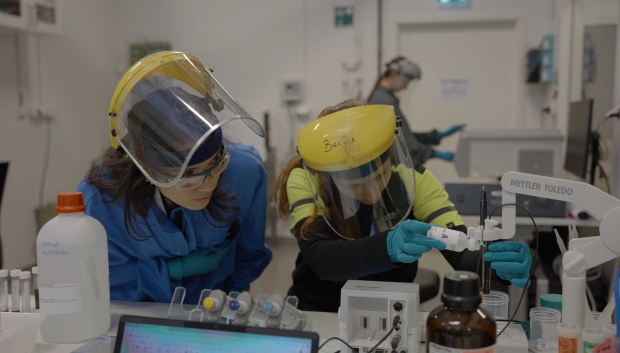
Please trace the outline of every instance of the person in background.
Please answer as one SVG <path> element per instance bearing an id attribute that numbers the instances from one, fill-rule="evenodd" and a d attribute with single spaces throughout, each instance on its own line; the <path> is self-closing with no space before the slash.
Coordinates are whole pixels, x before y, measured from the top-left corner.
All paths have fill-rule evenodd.
<path id="1" fill-rule="evenodd" d="M 438 249 L 454 269 L 476 272 L 480 252 L 454 252 L 446 250 L 444 242 L 426 237 L 431 223 L 467 233 L 464 223 L 435 176 L 430 171 L 410 157 L 392 107 L 384 105 L 366 105 L 362 100 L 350 100 L 323 110 L 316 121 L 301 129 L 297 136 L 299 157 L 294 157 L 282 171 L 273 187 L 271 196 L 282 218 L 287 218 L 290 211 L 293 219 L 290 231 L 297 239 L 300 250 L 292 276 L 293 284 L 288 293 L 298 297 L 300 310 L 337 312 L 340 304 L 340 292 L 346 281 L 352 279 L 411 283 L 415 279 L 420 257 L 432 249 Z M 524 287 L 527 282 L 532 259 L 528 245 L 508 241 L 491 244 L 485 258 L 494 270 L 494 279 L 502 283 Z M 421 302 L 432 298 L 420 298 Z"/>
<path id="2" fill-rule="evenodd" d="M 257 278 L 270 262 L 273 253 L 264 243 L 266 208 L 266 174 L 257 150 L 250 146 L 230 143 L 223 138 L 222 127 L 239 118 L 258 135 L 264 137 L 263 129 L 223 88 L 195 56 L 180 52 L 162 52 L 146 57 L 134 65 L 120 81 L 113 96 L 110 108 L 110 130 L 112 145 L 86 176 L 77 189 L 83 193 L 87 214 L 101 221 L 107 233 L 108 241 L 111 298 L 117 300 L 170 302 L 176 287 L 186 288 L 185 303 L 197 303 L 202 289 L 248 290 L 251 282 Z"/>
<path id="3" fill-rule="evenodd" d="M 393 106 L 395 111 L 396 116 L 402 118 L 403 126 L 403 132 L 411 157 L 415 160 L 423 164 L 430 158 L 438 158 L 447 161 L 452 161 L 455 153 L 438 151 L 433 149 L 432 145 L 438 145 L 442 139 L 453 134 L 462 129 L 466 125 L 456 125 L 444 131 L 440 132 L 436 130 L 424 133 L 418 133 L 412 132 L 405 117 L 402 112 L 399 106 L 400 102 L 394 93 L 406 89 L 410 83 L 417 84 L 421 78 L 421 71 L 418 65 L 410 61 L 403 57 L 398 57 L 387 63 L 387 69 L 377 80 L 371 94 L 368 98 L 369 104 L 385 104 Z"/>

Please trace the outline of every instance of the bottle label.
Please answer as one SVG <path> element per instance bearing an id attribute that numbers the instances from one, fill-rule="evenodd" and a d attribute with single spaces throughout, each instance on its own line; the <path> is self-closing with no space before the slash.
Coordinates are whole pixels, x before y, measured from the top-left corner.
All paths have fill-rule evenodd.
<path id="1" fill-rule="evenodd" d="M 97 303 L 101 298 L 101 291 L 99 286 L 99 282 L 92 254 L 86 257 L 79 260 L 78 261 L 81 273 L 88 293 L 93 300 Z"/>
<path id="2" fill-rule="evenodd" d="M 466 238 L 465 234 L 456 230 L 446 229 L 439 227 L 432 226 L 431 229 L 427 233 L 427 237 L 433 238 L 442 242 L 446 245 L 446 250 L 455 251 L 461 251 L 464 249 L 462 243 L 459 247 L 459 240 L 465 241 L 464 247 L 467 248 Z"/>
<path id="3" fill-rule="evenodd" d="M 59 314 L 65 314 L 78 313 L 82 312 L 82 301 L 79 283 L 67 283 L 69 284 L 53 285 L 49 285 L 39 284 L 39 301 L 41 309 L 41 313 L 48 315 Z"/>
<path id="4" fill-rule="evenodd" d="M 482 348 L 472 349 L 463 349 L 447 347 L 431 342 L 429 344 L 429 353 L 494 353 L 494 347 L 496 346 L 491 346 Z"/>

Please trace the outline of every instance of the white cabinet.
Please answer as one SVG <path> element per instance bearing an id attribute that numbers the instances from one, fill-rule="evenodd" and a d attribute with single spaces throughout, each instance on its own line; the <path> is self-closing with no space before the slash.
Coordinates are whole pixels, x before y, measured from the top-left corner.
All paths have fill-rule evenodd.
<path id="1" fill-rule="evenodd" d="M 61 3 L 62 0 L 0 0 L 0 27 L 12 28 L 37 33 L 60 35 L 61 31 L 60 25 Z"/>
<path id="2" fill-rule="evenodd" d="M 61 24 L 60 18 L 61 0 L 24 0 L 27 1 L 26 7 L 30 9 L 31 13 L 31 30 L 38 33 L 51 34 L 59 35 L 61 32 L 60 24 Z"/>
<path id="3" fill-rule="evenodd" d="M 26 29 L 28 24 L 28 20 L 29 16 L 27 15 L 28 11 L 26 4 L 24 0 L 0 0 L 0 26 L 9 28 L 22 29 Z"/>

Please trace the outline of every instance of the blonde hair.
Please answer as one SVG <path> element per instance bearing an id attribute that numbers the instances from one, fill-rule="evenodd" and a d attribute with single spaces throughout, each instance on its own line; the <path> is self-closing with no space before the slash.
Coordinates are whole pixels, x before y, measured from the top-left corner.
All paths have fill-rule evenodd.
<path id="1" fill-rule="evenodd" d="M 274 201 L 273 208 L 278 210 L 279 216 L 284 219 L 288 219 L 288 215 L 291 207 L 288 197 L 287 190 L 288 179 L 294 168 L 303 168 L 299 156 L 294 156 L 287 164 L 280 173 L 271 190 L 269 201 Z M 351 99 L 342 102 L 334 106 L 328 107 L 322 110 L 318 117 L 319 119 L 327 115 L 346 109 L 367 105 L 366 101 L 355 99 Z M 307 219 L 302 226 L 300 233 L 303 239 L 307 239 L 305 235 L 319 228 L 320 222 L 324 221 L 318 213 L 318 209 L 315 203 L 312 215 Z M 319 194 L 326 189 L 321 180 L 319 180 Z"/>

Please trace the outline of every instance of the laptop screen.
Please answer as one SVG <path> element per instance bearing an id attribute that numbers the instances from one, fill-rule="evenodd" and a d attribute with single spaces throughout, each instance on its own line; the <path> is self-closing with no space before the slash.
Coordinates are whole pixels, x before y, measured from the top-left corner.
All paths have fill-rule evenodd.
<path id="1" fill-rule="evenodd" d="M 249 352 L 300 353 L 312 353 L 312 339 L 269 335 L 261 334 L 182 327 L 167 326 L 139 323 L 125 322 L 120 353 L 207 353 L 216 352 L 220 353 L 235 352 L 242 353 Z"/>

